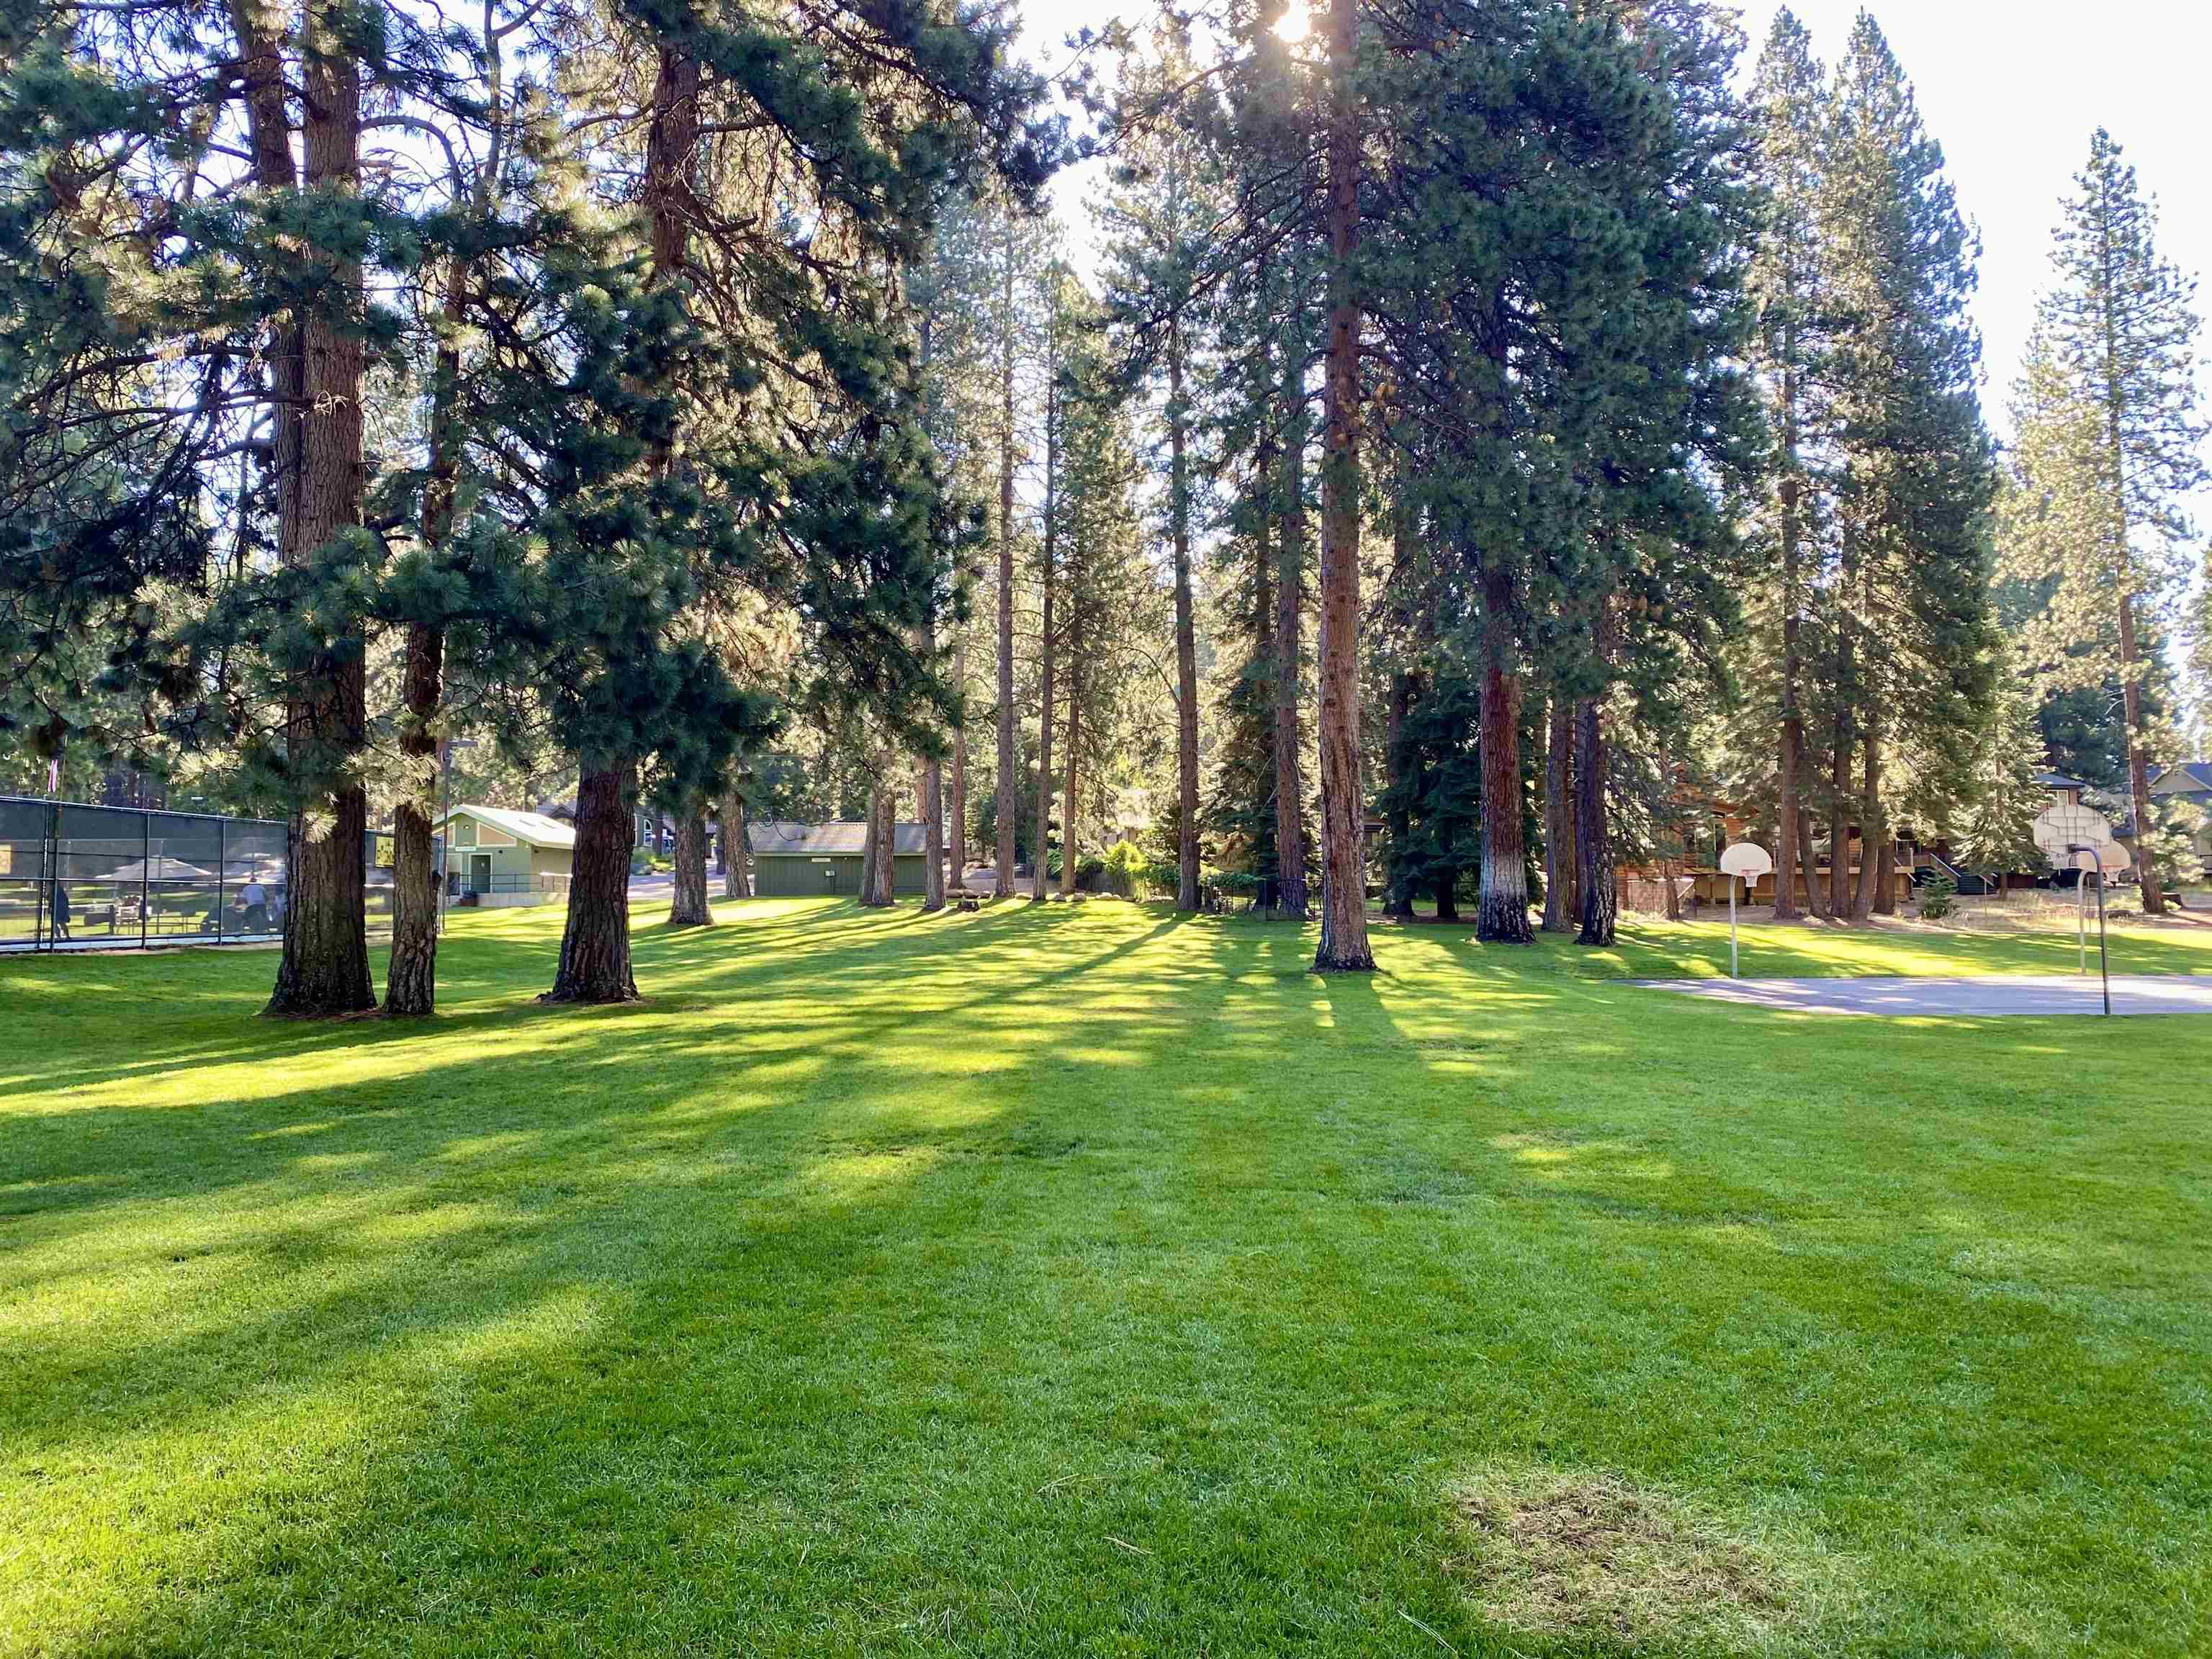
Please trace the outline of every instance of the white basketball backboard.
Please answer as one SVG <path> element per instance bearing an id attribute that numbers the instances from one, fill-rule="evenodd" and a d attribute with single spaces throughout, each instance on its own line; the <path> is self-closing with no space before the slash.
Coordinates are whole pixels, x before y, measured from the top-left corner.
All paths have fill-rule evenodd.
<path id="1" fill-rule="evenodd" d="M 1726 848 L 1720 856 L 1719 867 L 1723 872 L 1743 879 L 1747 884 L 1773 871 L 1772 858 L 1765 848 L 1755 843 L 1746 842 L 1734 844 Z"/>

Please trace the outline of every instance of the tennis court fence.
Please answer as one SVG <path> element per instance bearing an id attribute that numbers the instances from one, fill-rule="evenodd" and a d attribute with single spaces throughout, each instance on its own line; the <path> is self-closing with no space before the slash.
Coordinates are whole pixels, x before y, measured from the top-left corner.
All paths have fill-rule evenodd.
<path id="1" fill-rule="evenodd" d="M 0 951 L 94 950 L 272 941 L 281 939 L 288 890 L 286 823 L 279 821 L 0 796 Z M 371 933 L 389 933 L 393 903 L 390 869 L 378 866 L 379 836 L 371 835 L 366 849 L 367 918 Z"/>

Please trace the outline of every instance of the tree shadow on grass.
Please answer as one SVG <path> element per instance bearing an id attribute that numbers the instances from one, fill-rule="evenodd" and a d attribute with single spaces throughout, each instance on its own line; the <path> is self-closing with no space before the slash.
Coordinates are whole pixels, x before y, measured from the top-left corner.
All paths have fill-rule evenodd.
<path id="1" fill-rule="evenodd" d="M 655 1000 L 618 1011 L 535 1010 L 503 938 L 489 994 L 459 1025 L 297 1032 L 265 1089 L 180 1108 L 118 1078 L 38 1132 L 35 1211 L 8 1218 L 0 1396 L 23 1431 L 0 1456 L 0 1526 L 33 1542 L 0 1572 L 0 1605 L 58 1651 L 862 1651 L 1433 1650 L 1401 1607 L 1471 1652 L 1492 1634 L 1442 1590 L 1443 1489 L 1470 1460 L 1554 1457 L 1796 1506 L 1846 1543 L 1884 1553 L 1907 1625 L 1856 1633 L 1939 1649 L 1996 1642 L 1933 1567 L 1965 1516 L 2027 1551 L 2059 1549 L 2102 1589 L 2036 1571 L 2033 1603 L 2100 1611 L 2123 1642 L 2171 1606 L 2172 1574 L 2131 1540 L 2194 1536 L 2171 1450 L 2188 1364 L 2167 1326 L 2099 1326 L 2132 1360 L 2085 1366 L 2080 1310 L 1990 1296 L 1948 1268 L 1961 1231 L 1922 1249 L 1881 1240 L 1949 1207 L 2002 1237 L 2055 1203 L 2033 1115 L 1991 1115 L 2023 1061 L 1996 1060 L 1964 1101 L 1942 1047 L 1923 1034 L 1850 1053 L 1730 1009 L 1659 1021 L 1573 982 L 1525 983 L 1458 948 L 1391 951 L 1386 975 L 1322 978 L 1296 971 L 1303 936 L 1213 921 L 1018 911 L 915 932 L 902 951 L 870 924 L 765 952 L 738 927 L 654 945 Z M 184 1055 L 226 1052 L 227 1000 L 155 1018 L 146 1040 Z M 303 1075 L 318 1044 L 387 1067 L 352 1080 Z M 2106 1181 L 2130 1170 L 2101 1144 L 2083 1154 Z M 455 969 L 477 974 L 480 942 L 455 943 Z"/>

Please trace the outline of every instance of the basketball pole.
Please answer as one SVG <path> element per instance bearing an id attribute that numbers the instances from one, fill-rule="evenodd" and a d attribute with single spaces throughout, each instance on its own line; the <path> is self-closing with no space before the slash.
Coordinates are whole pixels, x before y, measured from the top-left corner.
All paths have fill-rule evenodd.
<path id="1" fill-rule="evenodd" d="M 1729 906 L 1731 936 L 1731 978 L 1740 977 L 1738 953 L 1737 916 L 1737 878 L 1730 876 Z"/>
<path id="2" fill-rule="evenodd" d="M 2100 924 L 2100 972 L 2104 1017 L 2110 1018 L 2112 1012 L 2110 995 L 2108 945 L 2106 919 L 2104 875 L 2101 850 L 2094 845 L 2073 845 L 2067 848 L 2068 854 L 2077 860 L 2080 854 L 2087 853 L 2094 860 Z M 2086 911 L 2086 900 L 2081 908 Z"/>

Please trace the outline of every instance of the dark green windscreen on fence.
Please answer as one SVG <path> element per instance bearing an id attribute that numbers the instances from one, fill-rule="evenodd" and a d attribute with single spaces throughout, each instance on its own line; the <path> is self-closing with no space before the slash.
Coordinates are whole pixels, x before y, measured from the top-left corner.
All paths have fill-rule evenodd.
<path id="1" fill-rule="evenodd" d="M 204 943 L 268 941 L 281 938 L 288 893 L 287 827 L 283 822 L 0 797 L 0 950 L 118 948 Z M 388 933 L 392 907 L 389 871 L 368 870 L 366 908 L 370 931 Z"/>

